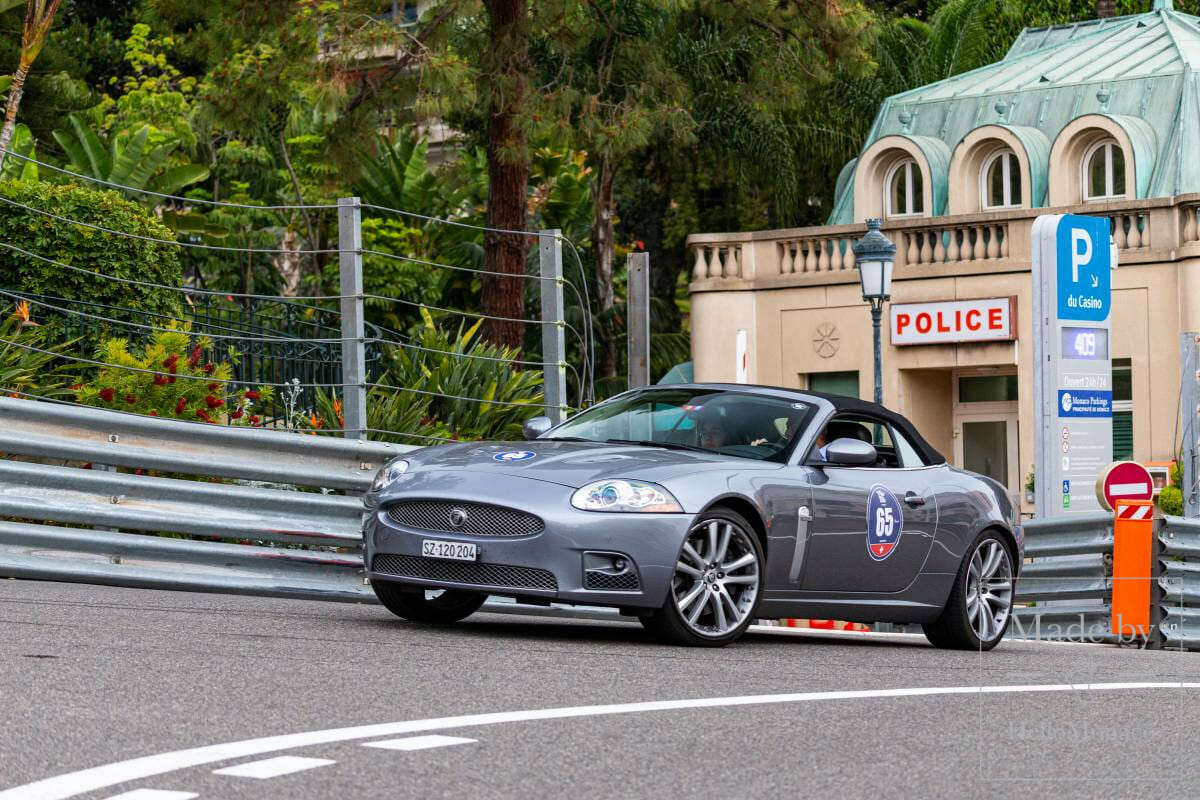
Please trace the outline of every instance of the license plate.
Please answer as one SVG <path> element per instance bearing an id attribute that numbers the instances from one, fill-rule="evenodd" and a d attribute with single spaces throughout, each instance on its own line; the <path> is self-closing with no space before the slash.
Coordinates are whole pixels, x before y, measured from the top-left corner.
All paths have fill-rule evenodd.
<path id="1" fill-rule="evenodd" d="M 467 561 L 475 561 L 478 557 L 478 549 L 476 544 L 427 539 L 422 541 L 422 556 L 436 558 Z"/>

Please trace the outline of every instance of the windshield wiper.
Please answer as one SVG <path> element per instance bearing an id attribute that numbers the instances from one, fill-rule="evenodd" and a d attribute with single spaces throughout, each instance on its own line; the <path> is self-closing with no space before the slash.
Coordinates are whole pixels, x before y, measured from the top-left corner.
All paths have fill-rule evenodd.
<path id="1" fill-rule="evenodd" d="M 584 442 L 599 443 L 594 440 L 581 437 L 564 436 L 566 437 L 547 437 L 543 439 L 539 439 L 541 441 L 578 442 Z"/>
<path id="2" fill-rule="evenodd" d="M 606 439 L 605 443 L 652 447 L 656 447 L 675 450 L 683 450 L 710 453 L 716 452 L 706 448 L 679 443 L 663 441 L 643 440 L 613 439 Z"/>

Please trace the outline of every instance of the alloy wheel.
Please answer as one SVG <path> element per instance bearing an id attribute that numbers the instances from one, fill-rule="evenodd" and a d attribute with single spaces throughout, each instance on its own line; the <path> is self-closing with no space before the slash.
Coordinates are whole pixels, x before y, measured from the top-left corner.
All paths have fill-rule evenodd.
<path id="1" fill-rule="evenodd" d="M 965 598 L 968 620 L 981 642 L 987 642 L 997 637 L 1003 631 L 1011 613 L 1013 594 L 1013 577 L 1011 561 L 1007 548 L 997 539 L 985 539 L 974 552 L 970 561 Z"/>
<path id="2" fill-rule="evenodd" d="M 753 534 L 731 521 L 719 518 L 702 521 L 692 528 L 683 546 L 672 581 L 672 591 L 677 610 L 684 623 L 696 634 L 708 638 L 724 636 L 737 629 L 754 609 L 759 589 L 760 571 L 759 559 L 751 538 Z"/>

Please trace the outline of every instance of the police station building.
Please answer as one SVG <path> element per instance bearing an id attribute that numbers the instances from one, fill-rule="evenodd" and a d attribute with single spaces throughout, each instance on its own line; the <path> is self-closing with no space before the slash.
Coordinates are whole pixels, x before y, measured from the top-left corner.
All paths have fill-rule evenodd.
<path id="1" fill-rule="evenodd" d="M 873 387 L 872 330 L 850 246 L 865 233 L 865 219 L 882 218 L 884 233 L 898 246 L 891 302 L 884 310 L 883 387 L 885 404 L 909 416 L 927 438 L 954 463 L 993 476 L 1019 494 L 1034 461 L 1031 227 L 1039 214 L 1068 213 L 1108 217 L 1120 267 L 1112 274 L 1113 456 L 1144 461 L 1170 461 L 1177 446 L 1181 331 L 1200 331 L 1200 20 L 1173 10 L 1170 0 L 1158 0 L 1150 13 L 1024 31 L 1001 62 L 890 98 L 884 103 L 860 155 L 843 168 L 835 189 L 835 208 L 827 226 L 799 229 L 690 235 L 693 367 L 698 381 L 734 381 L 738 376 L 738 340 L 744 341 L 746 381 L 872 397 Z"/>

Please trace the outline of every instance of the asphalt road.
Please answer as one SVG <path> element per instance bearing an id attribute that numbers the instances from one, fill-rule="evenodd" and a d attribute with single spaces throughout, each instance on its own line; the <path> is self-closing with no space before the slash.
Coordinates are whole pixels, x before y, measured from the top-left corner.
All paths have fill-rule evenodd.
<path id="1" fill-rule="evenodd" d="M 1200 779 L 1200 655 L 1012 641 L 987 654 L 938 652 L 915 637 L 760 632 L 723 651 L 658 646 L 636 624 L 480 614 L 453 628 L 430 628 L 399 621 L 379 607 L 12 581 L 0 584 L 0 798 L 125 797 L 132 800 L 365 798 L 910 797 L 1094 797 L 1195 796 Z M 720 700 L 701 707 L 628 706 L 623 704 L 763 696 L 753 700 Z M 1192 683 L 1196 686 L 1081 688 L 1076 684 Z M 617 708 L 518 713 L 616 704 Z M 213 745 L 308 733 L 222 748 Z"/>

